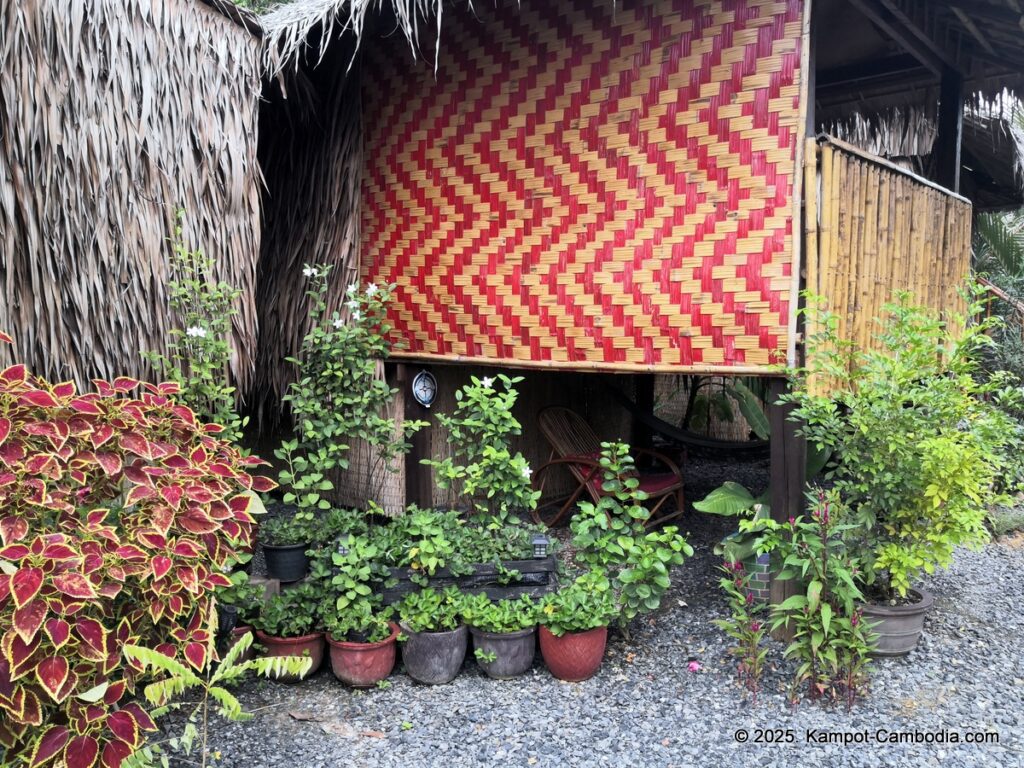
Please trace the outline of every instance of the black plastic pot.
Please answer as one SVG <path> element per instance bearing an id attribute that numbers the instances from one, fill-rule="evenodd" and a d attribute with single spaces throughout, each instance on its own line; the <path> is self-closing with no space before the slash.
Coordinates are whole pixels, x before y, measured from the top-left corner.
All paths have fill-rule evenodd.
<path id="1" fill-rule="evenodd" d="M 304 578 L 308 574 L 309 562 L 305 552 L 311 546 L 307 543 L 293 545 L 279 546 L 264 544 L 263 548 L 268 576 L 283 582 L 293 582 Z"/>
<path id="2" fill-rule="evenodd" d="M 934 603 L 934 595 L 922 589 L 910 589 L 910 595 L 917 598 L 916 602 L 905 605 L 894 606 L 873 604 L 862 605 L 863 617 L 874 624 L 873 630 L 878 634 L 878 644 L 872 655 L 884 657 L 906 655 L 915 648 L 922 632 L 925 614 L 931 609 Z"/>
<path id="3" fill-rule="evenodd" d="M 493 633 L 471 628 L 474 648 L 485 654 L 493 654 L 496 658 L 492 661 L 485 661 L 477 657 L 477 664 L 493 679 L 510 679 L 523 674 L 532 667 L 536 644 L 536 626 L 530 628 L 508 633 Z"/>
<path id="4" fill-rule="evenodd" d="M 468 631 L 464 625 L 452 631 L 436 632 L 412 632 L 403 624 L 402 631 L 408 637 L 402 648 L 402 656 L 406 672 L 414 681 L 426 684 L 437 685 L 448 683 L 458 675 L 465 657 L 468 641 Z"/>

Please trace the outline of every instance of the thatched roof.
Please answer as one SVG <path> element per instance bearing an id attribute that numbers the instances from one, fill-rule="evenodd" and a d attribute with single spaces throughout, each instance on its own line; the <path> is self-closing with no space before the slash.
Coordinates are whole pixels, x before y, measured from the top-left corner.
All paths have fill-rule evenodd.
<path id="1" fill-rule="evenodd" d="M 444 0 L 295 0 L 279 6 L 260 18 L 265 33 L 264 66 L 267 74 L 274 75 L 289 65 L 294 66 L 309 53 L 318 62 L 334 39 L 346 32 L 352 32 L 357 42 L 362 37 L 366 20 L 373 12 L 388 9 L 394 16 L 397 26 L 415 50 L 419 50 L 420 27 L 432 18 L 436 21 L 437 32 L 441 30 Z M 440 34 L 434 37 L 435 52 L 440 43 Z"/>
<path id="2" fill-rule="evenodd" d="M 253 374 L 256 336 L 255 292 L 260 200 L 256 142 L 260 90 L 259 41 L 240 14 L 234 17 L 192 0 L 39 0 L 0 4 L 0 287 L 0 327 L 15 336 L 15 349 L 0 348 L 0 367 L 15 355 L 49 378 L 84 380 L 121 374 L 147 375 L 140 351 L 164 349 L 168 331 L 176 322 L 167 312 L 168 255 L 178 207 L 187 210 L 185 240 L 215 258 L 220 277 L 243 290 L 235 331 L 233 373 L 244 386 Z"/>

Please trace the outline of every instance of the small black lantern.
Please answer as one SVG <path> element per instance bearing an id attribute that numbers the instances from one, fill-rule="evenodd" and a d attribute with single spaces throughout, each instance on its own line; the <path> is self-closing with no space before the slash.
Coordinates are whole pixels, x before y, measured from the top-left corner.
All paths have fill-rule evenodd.
<path id="1" fill-rule="evenodd" d="M 538 533 L 532 539 L 533 555 L 535 559 L 542 559 L 547 557 L 550 540 L 546 535 Z"/>
<path id="2" fill-rule="evenodd" d="M 437 382 L 434 376 L 428 370 L 422 370 L 413 378 L 411 389 L 413 397 L 418 403 L 426 408 L 430 408 L 436 398 L 437 392 Z"/>

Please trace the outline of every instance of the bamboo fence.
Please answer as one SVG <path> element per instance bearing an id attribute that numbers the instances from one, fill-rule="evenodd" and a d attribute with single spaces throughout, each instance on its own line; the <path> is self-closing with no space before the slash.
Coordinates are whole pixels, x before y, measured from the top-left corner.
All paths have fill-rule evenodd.
<path id="1" fill-rule="evenodd" d="M 805 170 L 806 203 L 805 214 L 806 290 L 823 298 L 828 309 L 838 320 L 838 337 L 866 349 L 875 346 L 876 322 L 896 291 L 911 291 L 915 302 L 938 311 L 948 322 L 964 314 L 966 307 L 960 291 L 970 270 L 972 211 L 971 202 L 901 167 L 831 137 L 807 140 Z M 805 329 L 806 336 L 818 330 L 810 323 Z"/>

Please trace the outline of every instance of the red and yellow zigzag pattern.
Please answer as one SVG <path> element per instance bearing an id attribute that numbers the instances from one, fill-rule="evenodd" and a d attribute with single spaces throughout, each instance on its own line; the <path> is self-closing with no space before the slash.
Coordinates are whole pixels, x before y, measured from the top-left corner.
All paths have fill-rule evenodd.
<path id="1" fill-rule="evenodd" d="M 392 321 L 410 356 L 517 364 L 575 364 L 581 367 L 655 369 L 759 367 L 775 362 L 787 350 L 793 249 L 792 191 L 799 126 L 799 72 L 802 0 L 619 0 L 615 3 L 590 0 L 506 0 L 496 9 L 478 3 L 477 13 L 447 13 L 436 80 L 431 63 L 411 64 L 400 35 L 367 46 L 363 63 L 364 143 L 363 278 L 397 285 Z"/>

